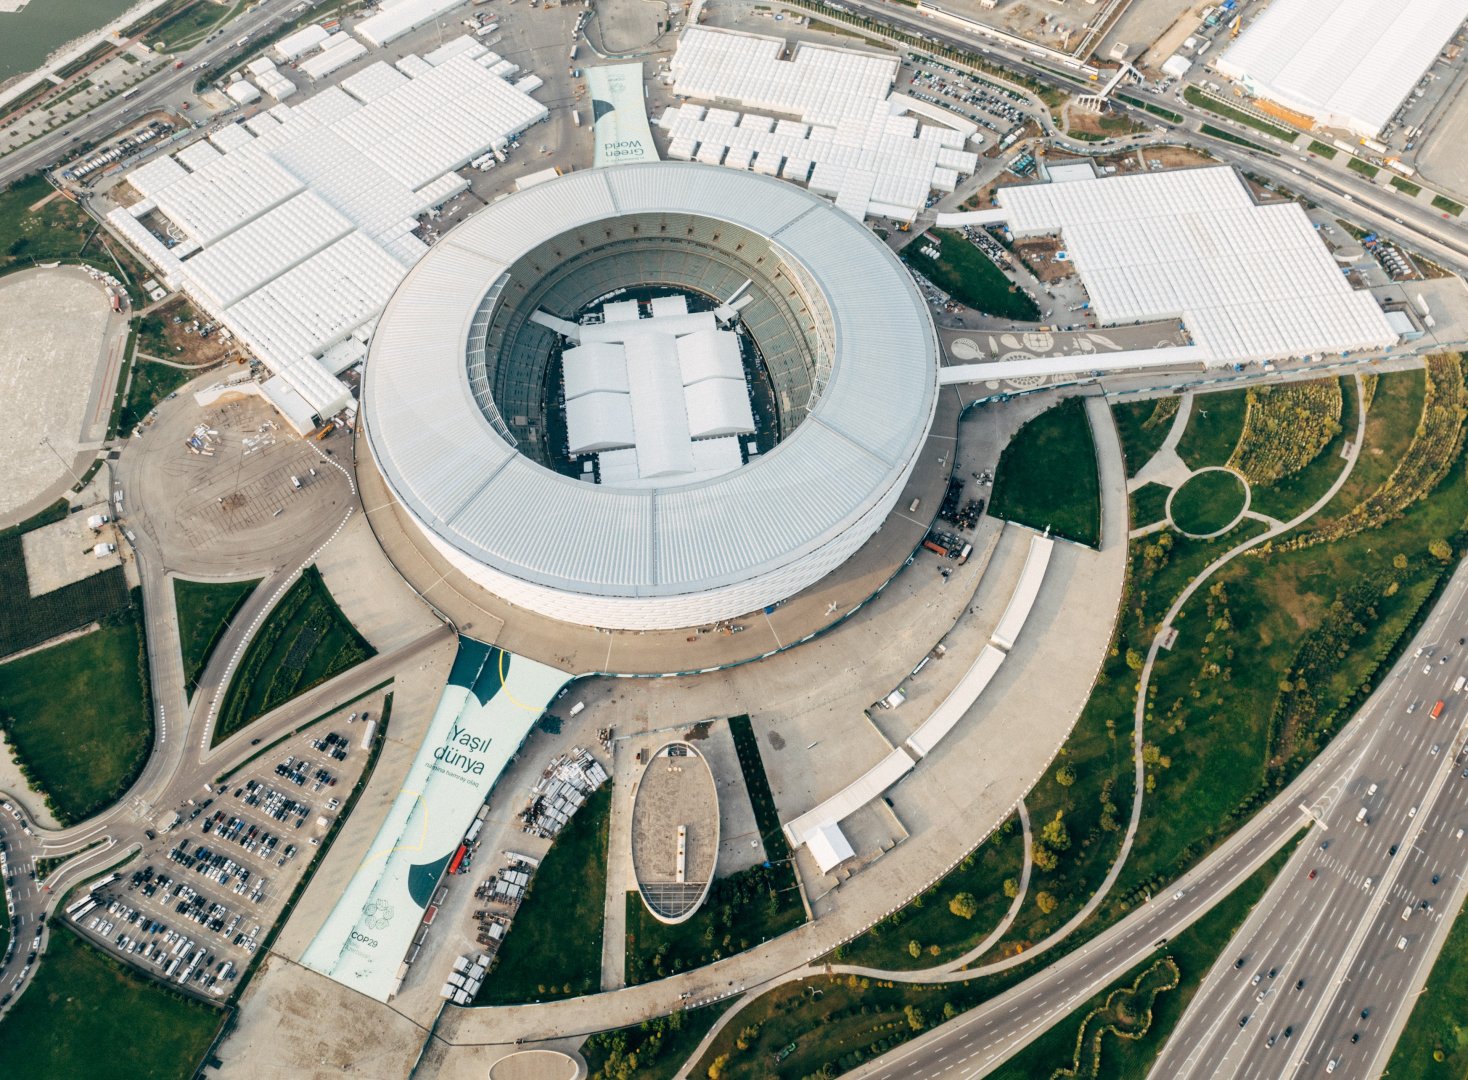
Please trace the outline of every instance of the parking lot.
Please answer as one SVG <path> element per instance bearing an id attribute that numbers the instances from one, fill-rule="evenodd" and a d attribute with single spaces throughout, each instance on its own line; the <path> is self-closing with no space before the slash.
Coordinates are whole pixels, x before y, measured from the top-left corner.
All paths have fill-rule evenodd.
<path id="1" fill-rule="evenodd" d="M 938 106 L 975 122 L 988 133 L 984 137 L 984 147 L 988 149 L 1014 135 L 1016 139 L 1032 117 L 1021 105 L 1024 99 L 1020 94 L 979 76 L 951 68 L 933 59 L 910 54 L 905 59 L 898 78 L 897 89 L 916 99 Z"/>
<path id="2" fill-rule="evenodd" d="M 157 822 L 141 858 L 71 903 L 66 911 L 81 931 L 122 958 L 185 990 L 207 997 L 226 997 L 269 933 L 361 773 L 375 729 L 380 696 L 365 700 L 366 710 L 337 713 L 278 743 Z"/>

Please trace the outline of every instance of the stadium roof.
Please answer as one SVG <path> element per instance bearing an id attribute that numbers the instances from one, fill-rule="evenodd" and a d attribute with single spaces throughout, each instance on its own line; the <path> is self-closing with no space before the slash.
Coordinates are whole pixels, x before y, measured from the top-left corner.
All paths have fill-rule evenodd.
<path id="1" fill-rule="evenodd" d="M 364 413 L 373 454 L 408 511 L 455 558 L 545 590 L 604 598 L 684 597 L 801 567 L 801 588 L 855 549 L 836 550 L 836 541 L 873 529 L 896 499 L 925 438 L 936 401 L 937 344 L 926 306 L 900 262 L 869 231 L 816 196 L 770 178 L 691 164 L 660 163 L 620 166 L 562 176 L 491 204 L 444 237 L 406 278 L 386 308 L 373 339 L 366 372 Z M 468 380 L 466 349 L 471 321 L 491 288 L 514 291 L 499 278 L 528 252 L 578 227 L 616 217 L 663 213 L 693 215 L 765 236 L 777 252 L 811 279 L 829 306 L 835 334 L 829 376 L 805 420 L 773 449 L 733 472 L 694 483 L 630 488 L 587 484 L 552 471 L 517 452 L 481 411 Z"/>
<path id="2" fill-rule="evenodd" d="M 1089 293 L 1092 310 L 1104 324 L 1180 316 L 1195 341 L 1217 361 L 1250 361 L 1385 347 L 1398 340 L 1370 293 L 1352 290 L 1300 206 L 1292 202 L 1258 205 L 1232 168 L 1213 167 L 998 189 L 1003 216 L 1017 235 L 1060 233 Z"/>
<path id="3" fill-rule="evenodd" d="M 1323 126 L 1340 127 L 1368 137 L 1376 135 L 1468 15 L 1467 0 L 1274 0 L 1215 63 L 1221 74 L 1244 82 L 1253 93 L 1310 116 Z"/>

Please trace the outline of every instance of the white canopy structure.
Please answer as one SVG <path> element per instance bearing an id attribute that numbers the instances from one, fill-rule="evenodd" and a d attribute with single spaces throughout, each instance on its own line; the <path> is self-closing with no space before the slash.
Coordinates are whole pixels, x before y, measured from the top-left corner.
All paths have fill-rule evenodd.
<path id="1" fill-rule="evenodd" d="M 1309 116 L 1320 126 L 1342 128 L 1367 138 L 1376 136 L 1468 16 L 1467 0 L 1273 0 L 1214 64 L 1220 73 L 1241 83 L 1252 93 Z"/>
<path id="2" fill-rule="evenodd" d="M 396 0 L 381 5 L 380 12 L 358 23 L 354 29 L 357 34 L 370 45 L 379 48 L 461 5 L 464 0 Z"/>

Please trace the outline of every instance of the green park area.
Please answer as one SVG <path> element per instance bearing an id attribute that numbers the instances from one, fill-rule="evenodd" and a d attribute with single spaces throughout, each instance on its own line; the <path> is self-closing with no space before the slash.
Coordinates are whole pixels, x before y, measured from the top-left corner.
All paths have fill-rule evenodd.
<path id="1" fill-rule="evenodd" d="M 1053 534 L 1092 547 L 1099 545 L 1101 514 L 1100 488 L 1095 445 L 1082 398 L 1071 396 L 1027 422 L 1003 450 L 996 470 L 990 506 L 991 515 L 1039 530 L 1050 529 Z"/>
<path id="2" fill-rule="evenodd" d="M 587 1063 L 589 1080 L 673 1080 L 680 1068 L 712 1026 L 739 999 L 731 999 L 700 1008 L 656 1018 L 640 1024 L 590 1035 L 580 1050 Z"/>
<path id="3" fill-rule="evenodd" d="M 609 824 L 613 789 L 610 782 L 593 794 L 562 829 L 531 879 L 529 888 L 474 1004 L 478 1005 L 505 1005 L 550 1000 L 593 992 L 600 987 Z"/>
<path id="4" fill-rule="evenodd" d="M 201 582 L 178 578 L 173 583 L 186 687 L 192 693 L 217 644 L 226 632 L 235 616 L 258 584 L 260 579 L 232 582 Z"/>
<path id="5" fill-rule="evenodd" d="M 0 1058 L 7 1076 L 33 1078 L 84 1078 L 88 1080 L 174 1080 L 194 1076 L 225 1018 L 224 1012 L 161 986 L 85 943 L 67 929 L 54 929 L 34 980 L 0 1023 Z"/>
<path id="6" fill-rule="evenodd" d="M 1001 922 L 1017 895 L 1023 865 L 1024 839 L 1017 816 L 1006 821 L 947 875 L 909 903 L 876 923 L 871 929 L 834 951 L 833 961 L 889 969 L 920 969 L 954 961 L 983 941 Z"/>
<path id="7" fill-rule="evenodd" d="M 1122 442 L 1127 478 L 1134 477 L 1158 451 L 1171 429 L 1179 408 L 1180 398 L 1173 396 L 1113 403 L 1112 413 Z"/>
<path id="8" fill-rule="evenodd" d="M 125 273 L 121 275 L 135 302 L 143 299 L 139 285 L 147 275 L 125 249 L 111 242 L 105 231 L 75 203 L 60 194 L 41 176 L 33 176 L 13 183 L 0 194 L 0 238 L 5 238 L 0 250 L 0 274 L 42 263 L 57 261 L 87 264 L 119 276 L 119 261 Z"/>
<path id="9" fill-rule="evenodd" d="M 125 434 L 141 423 L 153 408 L 181 386 L 197 375 L 199 371 L 135 357 L 131 366 L 131 373 L 118 421 L 118 430 Z"/>
<path id="10" fill-rule="evenodd" d="M 108 616 L 100 628 L 0 665 L 0 724 L 26 778 L 46 796 L 48 807 L 63 825 L 75 824 L 116 801 L 138 776 L 149 754 L 153 729 L 141 616 L 141 598 L 132 606 Z"/>
<path id="11" fill-rule="evenodd" d="M 145 40 L 149 46 L 160 52 L 173 53 L 185 50 L 202 42 L 212 31 L 228 22 L 246 8 L 248 0 L 175 0 L 170 6 L 174 12 L 146 31 Z"/>
<path id="12" fill-rule="evenodd" d="M 1166 504 L 1172 489 L 1160 483 L 1147 483 L 1129 494 L 1131 528 L 1140 528 L 1163 521 L 1166 516 Z"/>
<path id="13" fill-rule="evenodd" d="M 1468 1075 L 1468 918 L 1460 911 L 1445 943 L 1432 967 L 1425 990 L 1415 1003 L 1390 1059 L 1385 1075 L 1392 1077 L 1413 1077 L 1419 1080 L 1459 1080 Z"/>
<path id="14" fill-rule="evenodd" d="M 934 228 L 928 234 L 916 238 L 901 251 L 901 258 L 912 268 L 960 303 L 990 316 L 1021 321 L 1038 321 L 1041 313 L 1031 298 L 1017 287 L 994 262 L 960 232 Z M 932 245 L 939 250 L 936 259 L 921 249 Z"/>
<path id="15" fill-rule="evenodd" d="M 1307 147 L 1309 153 L 1319 156 L 1328 160 L 1332 160 L 1337 156 L 1338 150 L 1334 147 L 1316 140 L 1312 140 Z"/>
<path id="16" fill-rule="evenodd" d="M 309 566 L 274 607 L 254 635 L 226 691 L 214 733 L 215 745 L 257 718 L 376 654 L 338 608 L 315 565 Z"/>
<path id="17" fill-rule="evenodd" d="M 1229 526 L 1244 509 L 1246 490 L 1243 482 L 1235 472 L 1224 469 L 1212 469 L 1192 475 L 1173 495 L 1170 510 L 1172 522 L 1182 532 L 1194 535 L 1211 535 Z"/>
<path id="18" fill-rule="evenodd" d="M 1361 160 L 1355 157 L 1348 157 L 1346 161 L 1347 168 L 1360 174 L 1370 179 L 1374 178 L 1379 172 L 1379 168 Z"/>
<path id="19" fill-rule="evenodd" d="M 1389 181 L 1391 186 L 1402 192 L 1406 195 L 1413 198 L 1417 197 L 1421 192 L 1421 186 L 1411 182 L 1400 176 L 1392 176 Z"/>
<path id="20" fill-rule="evenodd" d="M 1430 202 L 1432 206 L 1448 215 L 1459 216 L 1464 212 L 1464 205 L 1441 195 L 1435 195 Z"/>
<path id="21" fill-rule="evenodd" d="M 1195 395 L 1187 425 L 1177 445 L 1177 453 L 1190 469 L 1227 465 L 1240 438 L 1248 408 L 1247 390 L 1232 390 Z"/>

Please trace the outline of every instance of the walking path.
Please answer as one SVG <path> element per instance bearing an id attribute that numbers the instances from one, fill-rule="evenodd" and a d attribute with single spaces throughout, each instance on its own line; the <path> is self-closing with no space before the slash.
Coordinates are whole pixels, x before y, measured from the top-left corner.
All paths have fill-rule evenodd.
<path id="1" fill-rule="evenodd" d="M 1178 456 L 1177 447 L 1191 417 L 1194 394 L 1190 391 L 1183 394 L 1179 401 L 1179 407 L 1167 436 L 1157 451 L 1127 483 L 1128 492 L 1133 492 L 1149 483 L 1158 483 L 1171 488 L 1180 487 L 1192 474 L 1192 469 Z"/>

